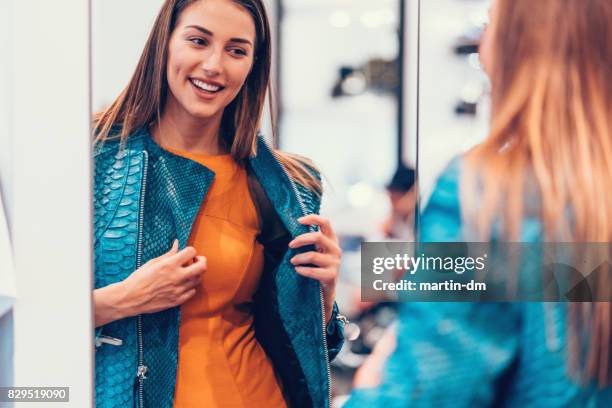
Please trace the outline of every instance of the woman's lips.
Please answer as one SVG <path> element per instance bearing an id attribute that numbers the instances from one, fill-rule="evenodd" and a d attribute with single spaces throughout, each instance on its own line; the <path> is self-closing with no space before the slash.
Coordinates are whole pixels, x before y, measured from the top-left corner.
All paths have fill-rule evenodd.
<path id="1" fill-rule="evenodd" d="M 207 100 L 214 99 L 218 93 L 219 93 L 225 88 L 218 84 L 193 78 L 190 78 L 189 81 L 194 89 L 197 95 L 202 98 Z"/>

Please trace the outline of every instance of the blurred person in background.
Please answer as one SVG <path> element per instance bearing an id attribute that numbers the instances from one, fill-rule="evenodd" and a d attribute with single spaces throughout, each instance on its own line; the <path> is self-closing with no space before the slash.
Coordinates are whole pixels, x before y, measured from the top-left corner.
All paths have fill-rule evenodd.
<path id="1" fill-rule="evenodd" d="M 369 238 L 370 241 L 391 241 L 414 242 L 414 221 L 416 205 L 417 190 L 416 183 L 416 174 L 415 170 L 401 163 L 398 167 L 386 187 L 387 194 L 391 210 L 389 215 L 382 224 L 378 235 Z M 360 288 L 355 288 L 353 296 L 353 301 L 357 310 L 368 313 L 370 309 L 380 303 L 362 301 L 361 291 Z M 403 270 L 398 269 L 394 276 L 399 280 L 403 275 Z M 395 309 L 395 305 L 392 303 L 388 305 Z M 380 299 L 386 305 L 386 300 Z M 362 315 L 356 319 L 361 320 Z"/>
<path id="2" fill-rule="evenodd" d="M 417 189 L 415 183 L 415 171 L 401 163 L 394 174 L 390 182 L 386 187 L 391 207 L 391 213 L 388 219 L 384 223 L 382 227 L 385 238 L 403 241 L 414 241 L 414 219 L 416 204 Z"/>
<path id="3" fill-rule="evenodd" d="M 608 0 L 493 0 L 490 25 L 484 35 L 480 56 L 492 83 L 492 125 L 489 137 L 467 154 L 452 161 L 440 178 L 420 222 L 420 238 L 422 242 L 499 241 L 535 243 L 548 242 L 612 242 L 612 81 L 612 2 Z M 355 390 L 345 407 L 470 407 L 493 406 L 522 407 L 612 407 L 612 311 L 610 302 L 572 303 L 416 303 L 402 303 L 395 342 L 385 342 L 394 353 L 380 352 L 373 358 L 389 360 L 369 362 L 355 378 Z"/>
<path id="4" fill-rule="evenodd" d="M 96 407 L 328 407 L 330 389 L 329 362 L 338 352 L 343 340 L 342 325 L 334 299 L 341 250 L 330 221 L 318 215 L 322 191 L 319 174 L 310 161 L 271 149 L 258 132 L 269 82 L 271 51 L 269 22 L 261 0 L 167 0 L 162 6 L 131 81 L 115 101 L 95 118 L 96 147 L 94 188 L 95 276 L 94 302 L 96 334 L 95 371 Z"/>

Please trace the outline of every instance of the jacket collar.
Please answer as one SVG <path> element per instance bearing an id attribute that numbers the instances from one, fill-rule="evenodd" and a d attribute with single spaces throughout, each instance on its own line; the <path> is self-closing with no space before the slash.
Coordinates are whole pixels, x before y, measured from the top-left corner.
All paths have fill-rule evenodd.
<path id="1" fill-rule="evenodd" d="M 297 219 L 305 215 L 306 210 L 300 200 L 299 194 L 295 185 L 274 154 L 272 149 L 266 142 L 260 133 L 257 137 L 257 146 L 256 155 L 250 158 L 249 163 L 257 178 L 280 217 L 283 223 L 293 238 L 310 231 L 308 227 L 297 222 Z"/>
<path id="2" fill-rule="evenodd" d="M 308 227 L 297 222 L 297 219 L 305 215 L 303 207 L 297 189 L 276 157 L 272 149 L 267 143 L 262 135 L 258 133 L 256 154 L 249 158 L 249 165 L 257 178 L 278 214 L 281 220 L 293 238 L 310 231 Z M 184 164 L 183 167 L 191 167 L 193 171 L 201 168 L 211 183 L 215 172 L 189 159 L 174 154 L 160 147 L 152 138 L 148 130 L 144 127 L 134 135 L 137 139 L 142 136 L 145 148 L 153 157 L 170 157 L 178 163 L 185 161 L 196 165 L 189 166 Z"/>

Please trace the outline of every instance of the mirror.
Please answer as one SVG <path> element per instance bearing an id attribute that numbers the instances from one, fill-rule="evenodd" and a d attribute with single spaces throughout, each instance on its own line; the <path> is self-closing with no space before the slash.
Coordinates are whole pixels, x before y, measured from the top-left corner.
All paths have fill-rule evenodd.
<path id="1" fill-rule="evenodd" d="M 391 211 L 388 188 L 408 145 L 402 123 L 403 77 L 403 2 L 399 0 L 370 1 L 272 0 L 266 2 L 274 39 L 272 77 L 275 90 L 272 109 L 277 113 L 278 124 L 275 142 L 280 149 L 312 159 L 322 172 L 325 190 L 322 214 L 331 219 L 344 252 L 336 298 L 347 314 L 357 307 L 356 298 L 360 275 L 359 262 L 359 245 L 363 240 L 386 239 L 384 225 Z M 134 0 L 127 3 L 119 0 L 92 0 L 92 95 L 93 112 L 98 112 L 110 104 L 127 84 L 132 74 L 158 11 L 163 4 L 162 0 Z M 354 370 L 355 353 L 339 357 L 333 365 L 333 394 L 338 395 L 350 391 L 350 378 Z M 270 131 L 270 117 L 266 116 L 262 129 Z M 414 166 L 414 151 L 404 163 Z"/>
<path id="2" fill-rule="evenodd" d="M 419 173 L 420 207 L 423 211 L 437 178 L 452 158 L 466 151 L 487 136 L 489 114 L 489 86 L 488 79 L 480 67 L 478 45 L 481 33 L 488 19 L 489 0 L 437 0 L 420 2 L 419 113 Z"/>

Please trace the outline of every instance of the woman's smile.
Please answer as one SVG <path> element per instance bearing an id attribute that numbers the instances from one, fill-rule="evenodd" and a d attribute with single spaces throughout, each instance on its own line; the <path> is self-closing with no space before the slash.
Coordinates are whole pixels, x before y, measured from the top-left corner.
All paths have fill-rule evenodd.
<path id="1" fill-rule="evenodd" d="M 166 108 L 166 113 L 174 116 L 176 120 L 184 122 L 192 120 L 200 125 L 202 120 L 219 122 L 225 109 L 240 93 L 253 65 L 254 47 L 256 37 L 254 20 L 247 10 L 232 1 L 224 0 L 206 0 L 192 3 L 182 11 L 168 45 L 168 55 L 166 76 L 170 92 Z"/>
<path id="2" fill-rule="evenodd" d="M 213 99 L 221 92 L 226 88 L 218 83 L 213 81 L 197 78 L 189 78 L 189 81 L 192 85 L 195 91 L 196 95 L 205 99 Z"/>

